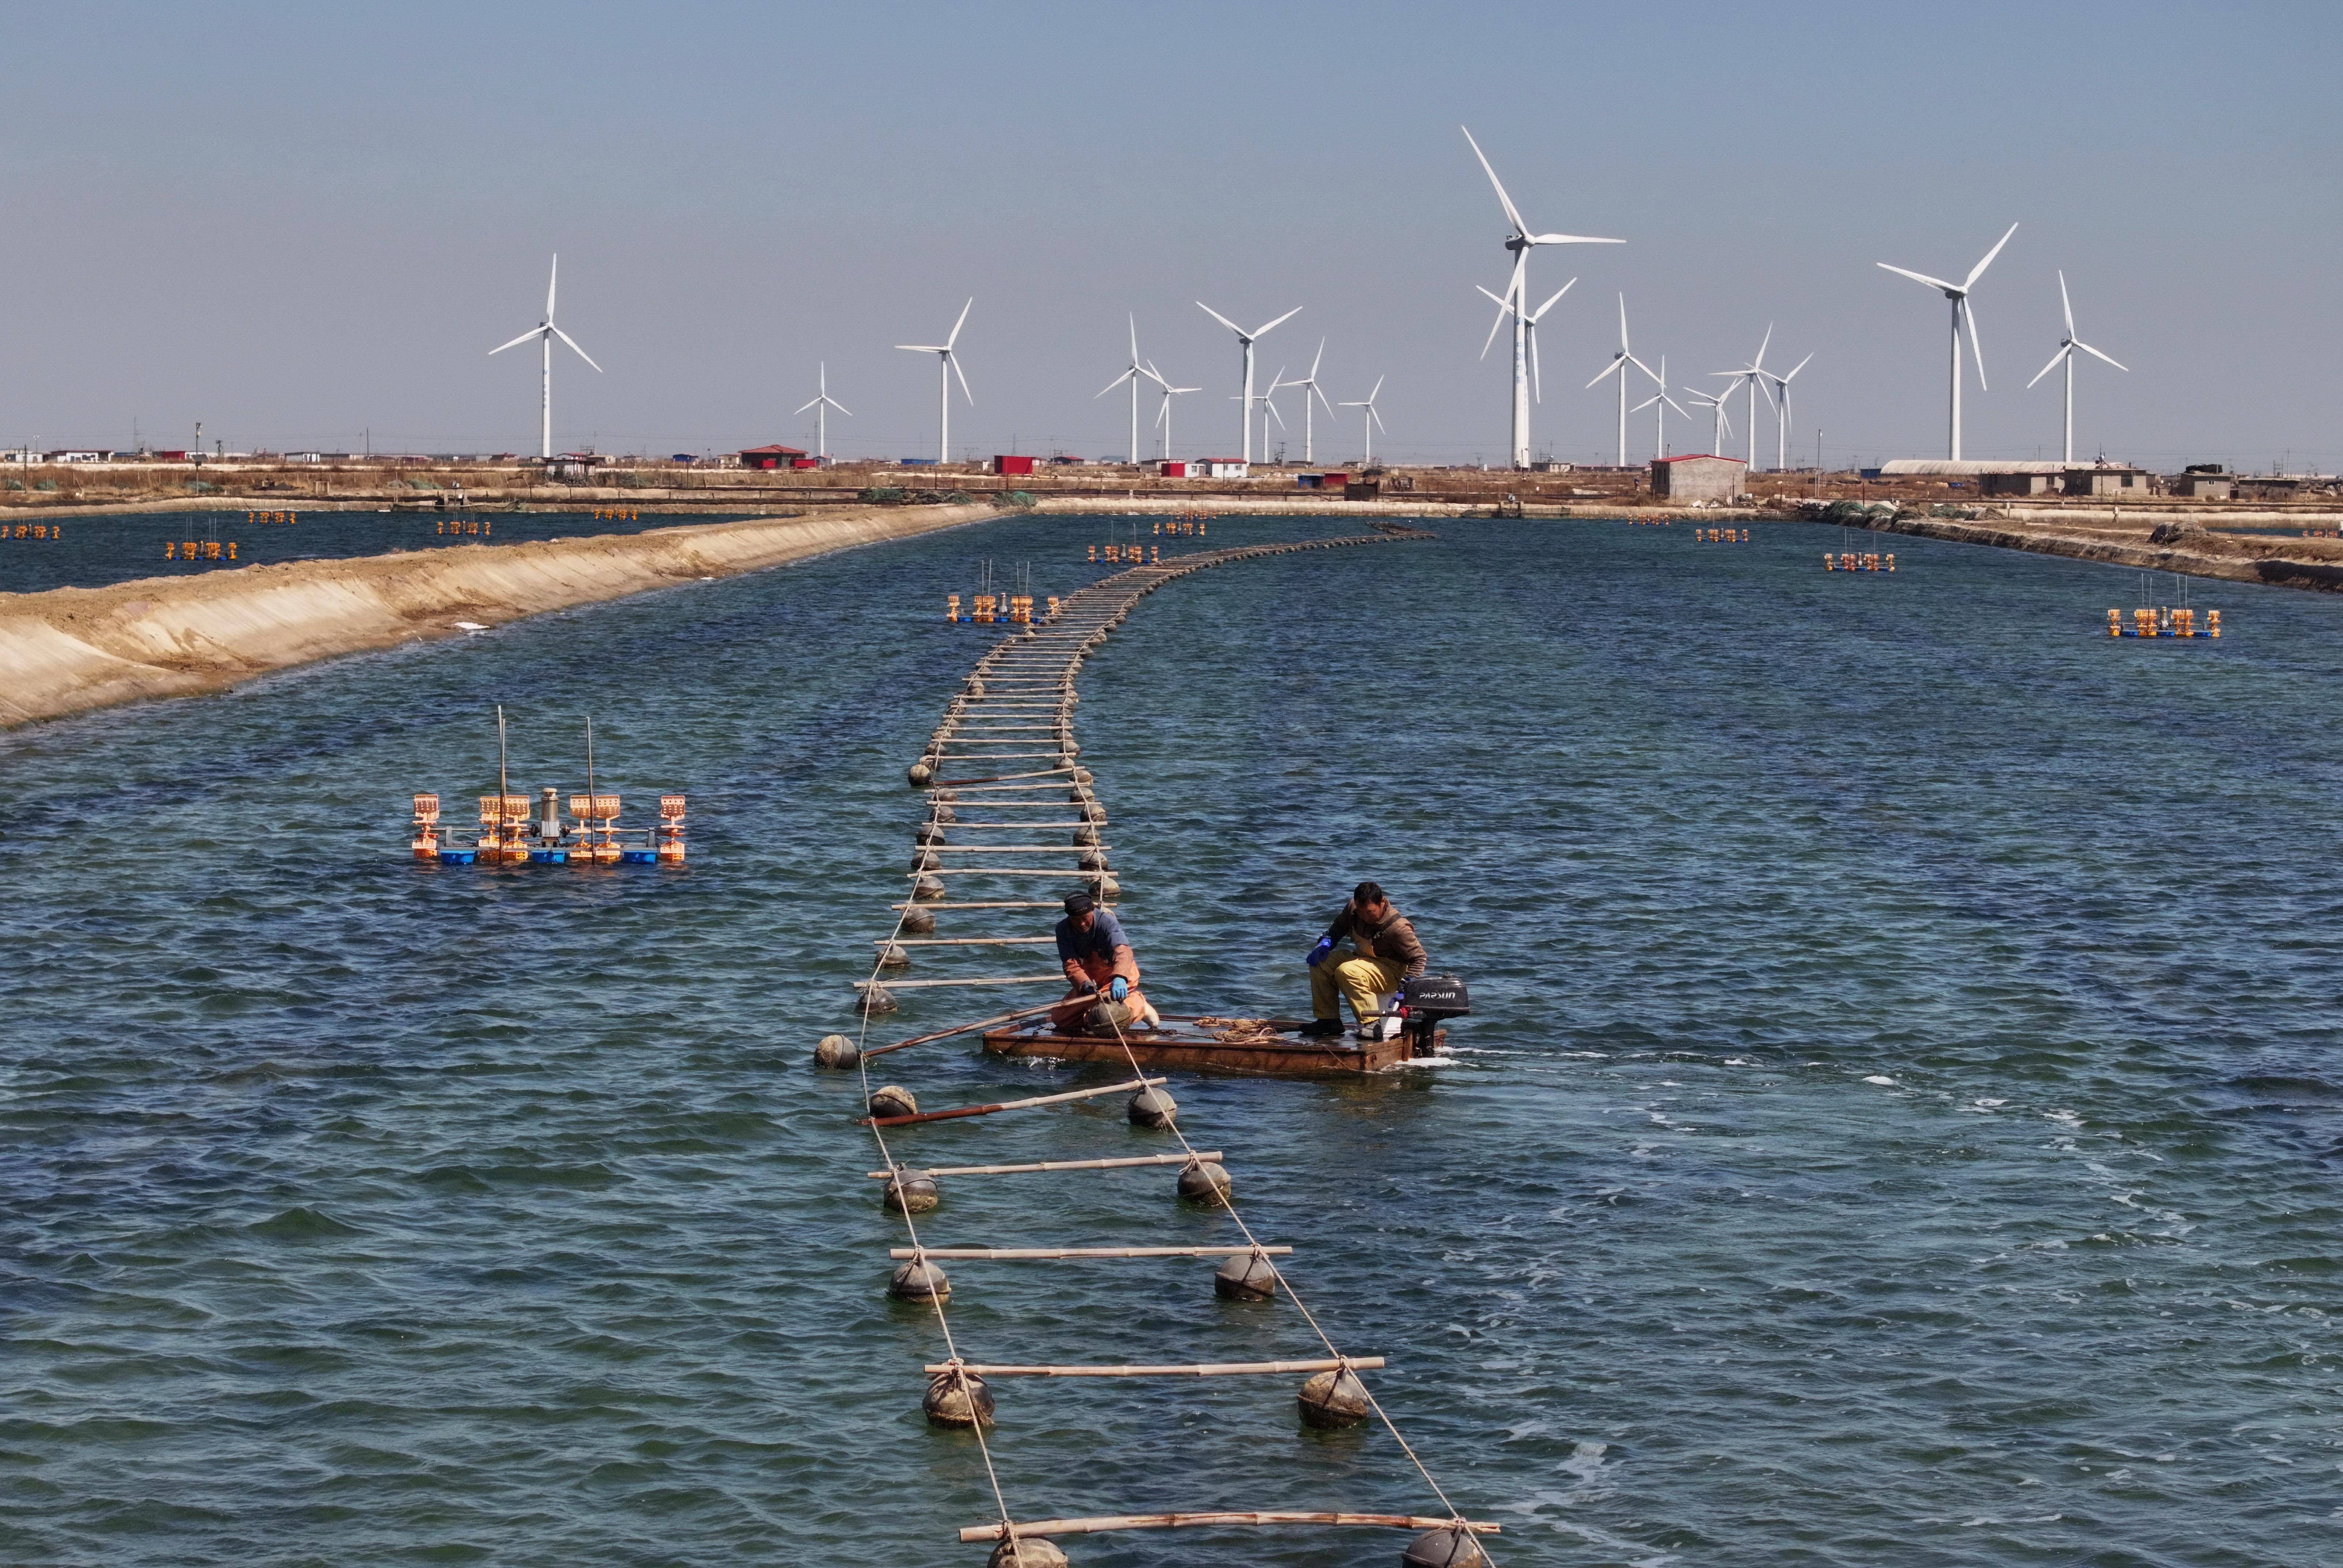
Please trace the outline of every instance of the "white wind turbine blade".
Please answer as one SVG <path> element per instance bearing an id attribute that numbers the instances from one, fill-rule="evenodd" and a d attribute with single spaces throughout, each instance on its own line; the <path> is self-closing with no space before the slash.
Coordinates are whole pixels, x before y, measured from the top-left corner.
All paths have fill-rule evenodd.
<path id="1" fill-rule="evenodd" d="M 1774 329 L 1774 323 L 1769 323 L 1757 355 L 1750 364 L 1749 368 L 1752 373 L 1762 372 L 1764 356 L 1770 345 L 1771 333 Z"/>
<path id="2" fill-rule="evenodd" d="M 1120 387 L 1125 382 L 1135 378 L 1140 375 L 1137 367 L 1122 371 L 1093 397 L 1101 397 Z"/>
<path id="3" fill-rule="evenodd" d="M 1303 307 L 1297 307 L 1255 330 L 1251 336 L 1252 339 L 1257 339 L 1295 315 L 1299 314 Z"/>
<path id="4" fill-rule="evenodd" d="M 2061 294 L 2066 335 L 2071 341 L 2075 336 L 2075 325 L 2067 286 L 2061 268 L 2057 274 Z"/>
<path id="5" fill-rule="evenodd" d="M 1285 428 L 1282 415 L 1276 408 L 1273 402 L 1265 395 L 1261 400 L 1266 412 L 1272 417 L 1276 419 L 1282 431 Z"/>
<path id="6" fill-rule="evenodd" d="M 1322 340 L 1314 356 L 1308 377 L 1303 384 L 1314 386 L 1319 367 L 1322 358 L 1326 339 L 1322 336 Z"/>
<path id="7" fill-rule="evenodd" d="M 592 367 L 601 374 L 601 367 L 592 360 L 579 346 L 558 327 L 552 326 L 548 323 L 548 328 L 554 336 L 558 337 Z"/>
<path id="8" fill-rule="evenodd" d="M 955 376 L 961 385 L 964 396 L 970 406 L 973 407 L 973 397 L 957 356 L 947 352 L 944 356 L 945 362 L 950 366 Z"/>
<path id="9" fill-rule="evenodd" d="M 1656 382 L 1662 381 L 1662 377 L 1632 355 L 1625 355 L 1623 362 L 1632 365 Z"/>
<path id="10" fill-rule="evenodd" d="M 1237 335 L 1242 341 L 1245 337 L 1244 331 L 1234 323 L 1198 300 L 1199 307 L 1206 310 L 1207 314 Z"/>
<path id="11" fill-rule="evenodd" d="M 2088 345 L 2077 340 L 2073 347 L 2099 358 L 2117 368 L 2127 372 L 2127 368 L 2106 354 Z"/>
<path id="12" fill-rule="evenodd" d="M 552 256 L 549 272 L 548 299 L 546 308 L 546 317 L 549 324 L 555 313 L 555 302 L 558 281 L 558 252 Z"/>
<path id="13" fill-rule="evenodd" d="M 1932 276 L 1884 263 L 1877 263 L 1882 268 L 1951 294 L 1957 294 L 1963 292 L 1961 287 Z"/>
<path id="14" fill-rule="evenodd" d="M 1468 127 L 1460 126 L 1497 195 L 1505 216 L 1513 226 L 1517 234 L 1527 237 L 1527 226 L 1476 141 L 1472 136 Z"/>
<path id="15" fill-rule="evenodd" d="M 1502 327 L 1506 316 L 1514 308 L 1511 299 L 1498 296 L 1480 286 L 1475 286 L 1477 289 L 1498 305 L 1499 310 L 1487 337 L 1480 357 L 1484 359 L 1493 343 L 1495 334 Z M 1521 275 L 1518 264 L 1513 276 L 1517 282 Z"/>
<path id="16" fill-rule="evenodd" d="M 1665 397 L 1665 393 L 1660 394 L 1667 402 L 1668 406 L 1684 417 L 1690 417 L 1686 410 L 1683 408 L 1681 405 L 1676 404 L 1672 397 Z"/>
<path id="17" fill-rule="evenodd" d="M 1599 374 L 1586 384 L 1586 388 L 1590 389 L 1616 372 L 1620 372 L 1630 361 L 1625 356 L 1616 356 Z"/>
<path id="18" fill-rule="evenodd" d="M 1617 296 L 1621 344 L 1620 353 L 1624 357 L 1631 357 L 1627 322 L 1624 308 L 1624 291 Z"/>
<path id="19" fill-rule="evenodd" d="M 816 399 L 810 400 L 806 404 L 792 411 L 793 415 L 799 414 L 816 407 L 827 400 L 825 397 L 818 396 Z"/>
<path id="20" fill-rule="evenodd" d="M 1534 324 L 1541 320 L 1555 303 L 1567 293 L 1578 279 L 1574 277 L 1566 283 L 1544 302 L 1528 319 Z"/>
<path id="21" fill-rule="evenodd" d="M 1533 245 L 1571 244 L 1577 243 L 1622 244 L 1624 240 L 1617 238 L 1556 234 L 1545 234 L 1529 236 Z"/>
<path id="22" fill-rule="evenodd" d="M 1135 327 L 1135 313 L 1131 313 L 1128 317 L 1130 330 L 1131 357 L 1132 365 L 1135 369 L 1139 360 L 1136 346 Z"/>
<path id="23" fill-rule="evenodd" d="M 507 343 L 488 352 L 492 356 L 545 335 L 547 328 L 541 326 L 538 327 L 530 329 Z"/>
<path id="24" fill-rule="evenodd" d="M 1789 372 L 1776 378 L 1785 384 L 1798 374 L 1815 356 L 1811 353 L 1804 358 Z"/>
<path id="25" fill-rule="evenodd" d="M 1629 413 L 1638 413 L 1658 402 L 1663 401 L 1664 394 L 1656 394 L 1641 403 L 1634 406 L 1630 408 Z"/>
<path id="26" fill-rule="evenodd" d="M 1379 395 L 1381 387 L 1386 377 L 1379 376 L 1378 379 L 1371 392 L 1368 402 L 1371 406 Z"/>
<path id="27" fill-rule="evenodd" d="M 1540 363 L 1534 326 L 1533 322 L 1528 328 L 1527 342 L 1531 363 L 1534 400 L 1542 404 L 1542 368 Z"/>
<path id="28" fill-rule="evenodd" d="M 2070 342 L 2062 345 L 2036 375 L 2025 385 L 2028 390 L 2068 358 L 2075 345 Z"/>
<path id="29" fill-rule="evenodd" d="M 837 401 L 824 394 L 823 400 L 831 407 L 847 417 L 853 417 L 851 411 Z"/>
<path id="30" fill-rule="evenodd" d="M 1961 312 L 1966 322 L 1981 389 L 1987 389 L 1982 350 L 1976 322 L 1973 304 L 1965 294 L 1960 302 Z"/>
<path id="31" fill-rule="evenodd" d="M 1333 405 L 1320 387 L 1313 381 L 1308 384 L 1312 394 L 1316 396 L 1321 406 L 1327 407 L 1331 416 L 1333 411 Z"/>
<path id="32" fill-rule="evenodd" d="M 1378 429 L 1387 431 L 1387 427 L 1380 418 L 1380 415 L 1373 402 L 1370 400 L 1367 405 L 1369 416 Z"/>
<path id="33" fill-rule="evenodd" d="M 1162 377 L 1151 359 L 1146 363 L 1144 373 L 1149 378 L 1154 381 L 1167 393 L 1172 390 L 1168 381 Z"/>
<path id="34" fill-rule="evenodd" d="M 943 353 L 947 351 L 945 346 L 916 345 L 896 345 L 897 349 L 910 351 Z"/>
<path id="35" fill-rule="evenodd" d="M 958 334 L 963 326 L 973 302 L 971 296 L 964 305 L 963 309 L 947 338 L 945 347 L 950 348 L 955 345 Z"/>
<path id="36" fill-rule="evenodd" d="M 2014 234 L 2018 224 L 2013 223 L 1993 247 L 1969 272 L 1962 286 L 1965 291 L 1974 286 Z"/>

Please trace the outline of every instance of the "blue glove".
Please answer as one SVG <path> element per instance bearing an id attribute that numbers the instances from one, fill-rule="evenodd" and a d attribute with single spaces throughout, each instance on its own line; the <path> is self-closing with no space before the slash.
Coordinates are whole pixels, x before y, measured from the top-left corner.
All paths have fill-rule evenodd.
<path id="1" fill-rule="evenodd" d="M 1118 975 L 1112 979 L 1109 989 L 1111 999 L 1117 1002 L 1124 1001 L 1130 989 L 1126 979 Z"/>
<path id="2" fill-rule="evenodd" d="M 1310 967 L 1316 968 L 1331 952 L 1334 945 L 1334 939 L 1329 935 L 1322 938 L 1307 957 L 1307 962 Z"/>

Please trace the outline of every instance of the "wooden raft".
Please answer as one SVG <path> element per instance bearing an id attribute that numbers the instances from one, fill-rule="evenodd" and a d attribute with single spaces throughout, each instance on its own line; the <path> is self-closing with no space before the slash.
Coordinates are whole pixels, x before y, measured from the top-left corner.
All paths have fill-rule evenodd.
<path id="1" fill-rule="evenodd" d="M 1122 1039 L 1054 1032 L 1047 1020 L 990 1030 L 982 1036 L 984 1051 L 995 1055 L 1108 1062 L 1125 1067 L 1134 1059 L 1142 1071 L 1174 1070 L 1263 1077 L 1308 1078 L 1365 1076 L 1402 1067 L 1413 1059 L 1413 1040 L 1407 1034 L 1379 1041 L 1360 1041 L 1348 1035 L 1313 1038 L 1300 1034 L 1309 1020 L 1267 1020 L 1280 1032 L 1276 1040 L 1232 1043 L 1220 1040 L 1192 1020 L 1165 1017 L 1163 1029 L 1132 1031 Z M 1444 1053 L 1445 1030 L 1434 1032 L 1433 1055 Z"/>

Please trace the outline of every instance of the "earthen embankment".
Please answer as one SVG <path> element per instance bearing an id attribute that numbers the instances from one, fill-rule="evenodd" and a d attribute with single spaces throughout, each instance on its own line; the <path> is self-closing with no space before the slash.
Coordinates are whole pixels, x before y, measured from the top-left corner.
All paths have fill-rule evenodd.
<path id="1" fill-rule="evenodd" d="M 461 621 L 486 627 L 536 613 L 776 566 L 832 550 L 921 534 L 998 515 L 990 505 L 831 510 L 820 516 L 684 527 L 641 533 L 494 546 L 469 546 L 337 560 L 260 565 L 186 578 L 138 579 L 105 588 L 0 596 L 0 727 L 144 698 L 186 695 L 216 689 L 266 672 L 332 656 L 457 634 Z"/>

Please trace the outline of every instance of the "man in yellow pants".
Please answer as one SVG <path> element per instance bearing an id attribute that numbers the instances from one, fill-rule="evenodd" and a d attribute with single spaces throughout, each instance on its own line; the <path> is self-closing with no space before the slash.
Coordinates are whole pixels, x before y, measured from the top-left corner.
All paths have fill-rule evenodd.
<path id="1" fill-rule="evenodd" d="M 1423 977 L 1429 960 L 1409 921 L 1393 909 L 1378 883 L 1364 880 L 1356 890 L 1308 956 L 1312 980 L 1313 1019 L 1309 1033 L 1314 1036 L 1337 1036 L 1342 1031 L 1339 998 L 1348 998 L 1363 1038 L 1373 1032 L 1383 1039 L 1398 1032 L 1398 1020 L 1379 1018 L 1379 997 L 1399 990 L 1402 980 Z M 1336 944 L 1347 938 L 1354 950 L 1350 957 L 1336 957 Z"/>

